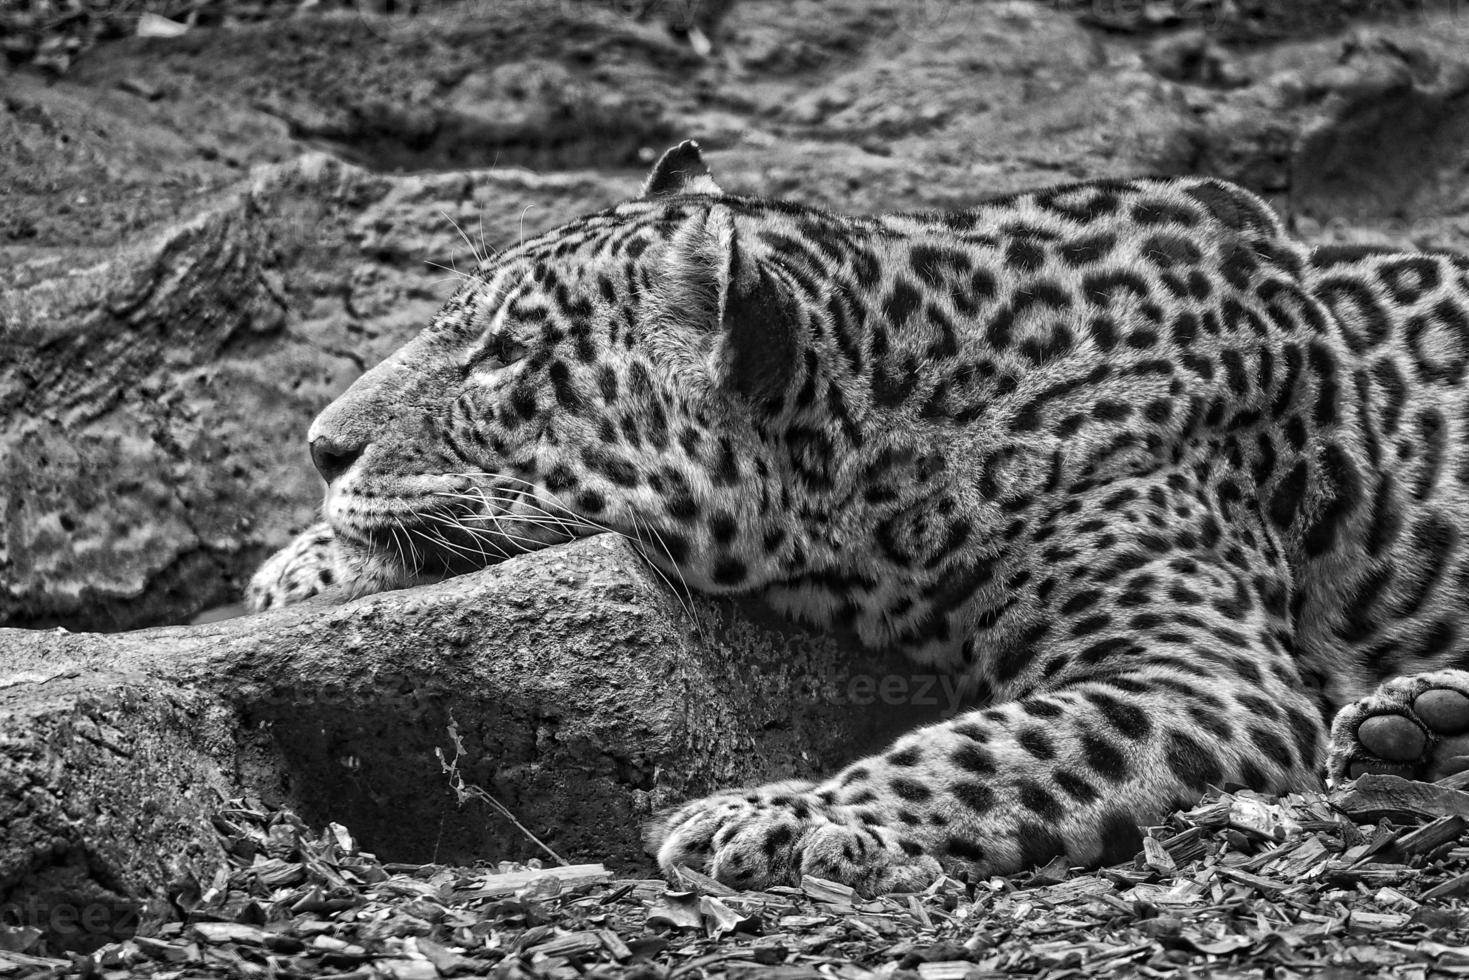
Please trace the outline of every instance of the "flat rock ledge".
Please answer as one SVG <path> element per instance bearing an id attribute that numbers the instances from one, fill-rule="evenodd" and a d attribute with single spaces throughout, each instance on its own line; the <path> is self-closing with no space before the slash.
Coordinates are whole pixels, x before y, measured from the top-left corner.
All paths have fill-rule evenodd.
<path id="1" fill-rule="evenodd" d="M 321 602 L 206 625 L 106 634 L 0 629 L 0 912 L 44 931 L 55 949 L 88 949 L 170 918 L 223 864 L 212 816 L 225 799 L 244 796 L 286 803 L 313 823 L 342 822 L 380 859 L 455 864 L 546 856 L 520 830 L 479 801 L 459 802 L 437 751 L 454 758 L 453 726 L 463 744 L 458 774 L 502 802 L 529 831 L 567 860 L 603 861 L 621 873 L 651 872 L 640 828 L 655 811 L 716 787 L 820 772 L 878 747 L 899 730 L 953 709 L 953 691 L 895 657 L 861 652 L 851 638 L 814 636 L 763 612 L 676 594 L 620 539 L 601 535 L 436 585 L 337 604 Z"/>

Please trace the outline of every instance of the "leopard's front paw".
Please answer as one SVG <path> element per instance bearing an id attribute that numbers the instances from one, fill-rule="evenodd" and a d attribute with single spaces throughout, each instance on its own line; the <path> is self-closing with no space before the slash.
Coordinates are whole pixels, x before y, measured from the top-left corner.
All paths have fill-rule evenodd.
<path id="1" fill-rule="evenodd" d="M 756 889 L 777 885 L 797 885 L 805 874 L 849 885 L 864 895 L 923 889 L 941 874 L 939 863 L 915 842 L 885 827 L 865 824 L 847 808 L 822 802 L 809 783 L 780 783 L 745 792 L 722 793 L 683 805 L 652 830 L 659 842 L 658 861 L 666 874 L 679 865 L 691 866 L 732 887 Z"/>
<path id="2" fill-rule="evenodd" d="M 335 559 L 336 538 L 329 524 L 321 522 L 310 527 L 266 560 L 257 570 L 248 583 L 244 598 L 246 608 L 251 612 L 260 612 L 304 601 L 322 593 L 334 585 L 336 576 Z"/>
<path id="3" fill-rule="evenodd" d="M 1469 769 L 1469 671 L 1444 670 L 1396 678 L 1386 682 L 1370 695 L 1344 707 L 1333 721 L 1327 775 L 1333 783 L 1368 773 L 1389 773 L 1429 782 Z"/>

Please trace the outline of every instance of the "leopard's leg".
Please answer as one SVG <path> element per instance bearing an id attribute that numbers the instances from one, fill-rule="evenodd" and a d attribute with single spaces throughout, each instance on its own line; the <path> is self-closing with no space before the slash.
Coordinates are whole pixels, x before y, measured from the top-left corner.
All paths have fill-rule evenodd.
<path id="1" fill-rule="evenodd" d="M 1469 670 L 1447 669 L 1394 678 L 1382 684 L 1373 693 L 1342 708 L 1333 721 L 1326 769 L 1328 781 L 1337 782 L 1368 773 L 1388 773 L 1421 780 L 1437 780 L 1469 769 Z"/>
<path id="2" fill-rule="evenodd" d="M 320 522 L 308 528 L 261 564 L 248 583 L 245 594 L 245 605 L 250 612 L 259 612 L 301 602 L 320 594 L 337 584 L 339 576 L 335 546 L 335 537 L 329 524 Z"/>
<path id="3" fill-rule="evenodd" d="M 439 581 L 443 574 L 428 574 L 406 567 L 404 563 L 380 552 L 337 537 L 330 524 L 323 521 L 311 526 L 264 562 L 254 574 L 247 586 L 244 605 L 249 612 L 259 612 L 323 597 L 323 601 L 339 601 L 384 591 Z"/>
<path id="4" fill-rule="evenodd" d="M 867 893 L 922 886 L 940 870 L 1009 874 L 1062 853 L 1079 865 L 1131 857 L 1139 844 L 1138 825 L 1161 819 L 1174 808 L 1192 805 L 1208 787 L 1235 784 L 1274 792 L 1320 787 L 1316 770 L 1326 743 L 1321 711 L 1289 651 L 1289 578 L 1262 521 L 1251 521 L 1238 501 L 1226 519 L 1207 510 L 1214 491 L 1193 494 L 1186 482 L 1106 509 L 1118 496 L 1093 501 L 1060 529 L 1050 527 L 1044 578 L 1035 576 L 1045 600 L 1032 605 L 1033 642 L 1028 649 L 990 650 L 989 677 L 1015 672 L 1011 699 L 908 734 L 890 748 L 808 788 L 778 787 L 723 794 L 688 804 L 667 820 L 659 860 L 666 869 L 687 863 L 735 886 L 794 883 L 802 873 L 843 881 Z"/>

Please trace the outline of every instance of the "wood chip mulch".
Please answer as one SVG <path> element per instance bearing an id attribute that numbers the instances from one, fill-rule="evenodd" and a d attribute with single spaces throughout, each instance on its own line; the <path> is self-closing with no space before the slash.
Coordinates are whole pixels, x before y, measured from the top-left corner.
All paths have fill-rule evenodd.
<path id="1" fill-rule="evenodd" d="M 175 899 L 188 914 L 158 931 L 65 959 L 47 955 L 43 939 L 0 927 L 0 976 L 168 977 L 511 978 L 668 978 L 733 977 L 958 980 L 1016 976 L 1039 978 L 1237 976 L 1344 978 L 1386 976 L 1408 979 L 1469 975 L 1469 794 L 1465 775 L 1429 785 L 1386 776 L 1367 776 L 1331 796 L 1292 796 L 1276 801 L 1245 792 L 1219 795 L 1149 831 L 1134 861 L 1099 871 L 1074 871 L 1059 860 L 1020 878 L 964 882 L 946 877 L 922 893 L 865 900 L 842 885 L 809 878 L 801 886 L 739 893 L 690 870 L 676 888 L 660 880 L 618 880 L 600 865 L 459 868 L 379 862 L 337 824 L 314 834 L 292 812 L 234 800 L 215 819 L 232 859 L 210 885 Z"/>

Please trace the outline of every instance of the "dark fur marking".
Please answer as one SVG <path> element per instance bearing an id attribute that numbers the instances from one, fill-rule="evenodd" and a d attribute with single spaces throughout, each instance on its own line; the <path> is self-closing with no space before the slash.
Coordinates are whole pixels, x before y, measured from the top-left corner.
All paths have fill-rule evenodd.
<path id="1" fill-rule="evenodd" d="M 997 801 L 994 791 L 987 785 L 971 780 L 961 780 L 952 785 L 950 790 L 951 794 L 968 808 L 979 814 L 983 814 L 991 810 L 995 805 Z"/>
<path id="2" fill-rule="evenodd" d="M 1114 744 L 1089 732 L 1083 732 L 1081 739 L 1084 760 L 1092 770 L 1110 782 L 1119 782 L 1129 775 L 1130 769 L 1123 755 Z"/>

